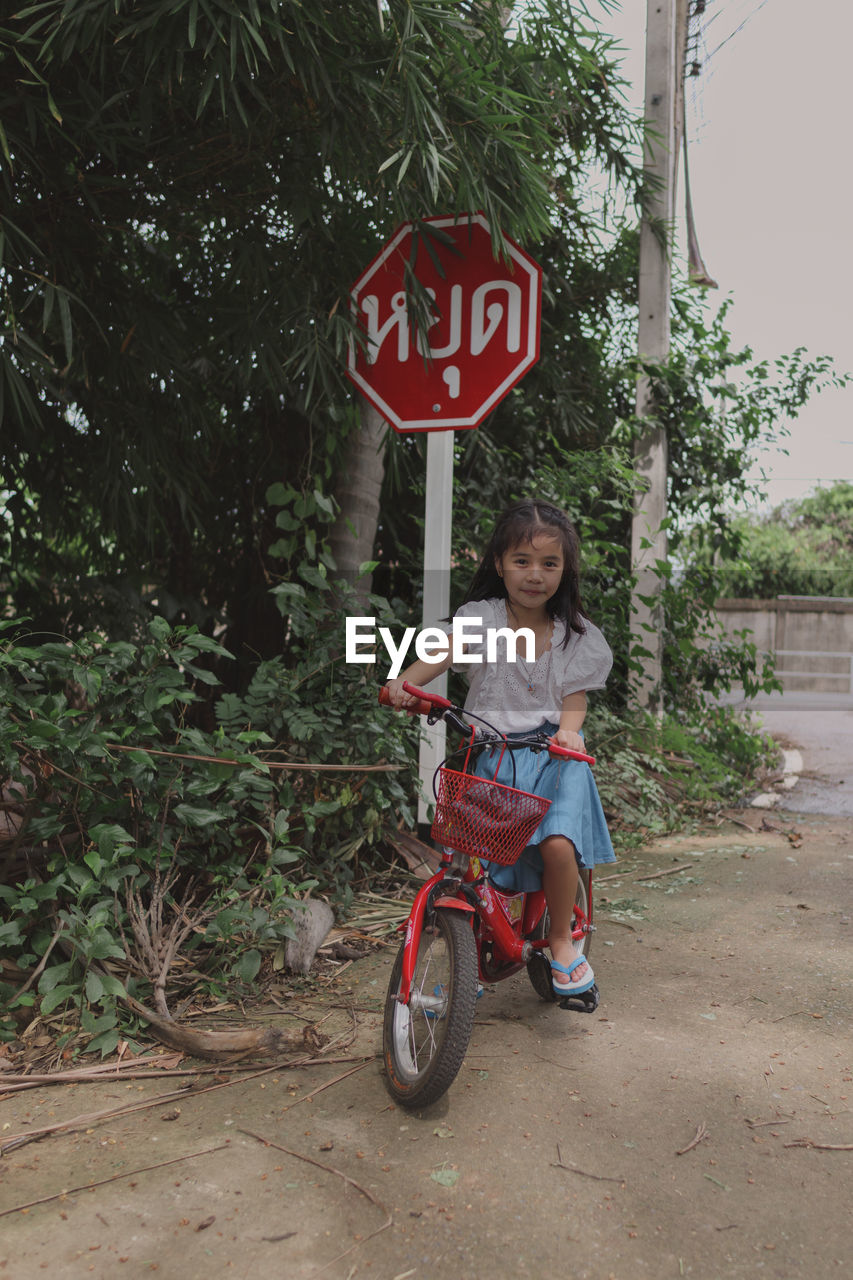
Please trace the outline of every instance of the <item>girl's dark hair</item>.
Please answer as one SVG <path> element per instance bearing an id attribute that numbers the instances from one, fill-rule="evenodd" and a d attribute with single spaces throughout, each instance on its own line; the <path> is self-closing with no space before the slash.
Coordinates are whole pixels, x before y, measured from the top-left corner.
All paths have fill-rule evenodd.
<path id="1" fill-rule="evenodd" d="M 561 540 L 564 561 L 564 570 L 558 591 L 545 603 L 549 615 L 564 622 L 566 630 L 563 645 L 567 645 L 572 632 L 583 635 L 586 631 L 579 585 L 579 540 L 576 530 L 565 512 L 550 503 L 537 500 L 522 500 L 507 508 L 499 517 L 491 538 L 463 603 L 491 598 L 507 598 L 504 582 L 495 565 L 506 553 L 525 541 L 531 542 L 544 533 L 555 535 Z"/>

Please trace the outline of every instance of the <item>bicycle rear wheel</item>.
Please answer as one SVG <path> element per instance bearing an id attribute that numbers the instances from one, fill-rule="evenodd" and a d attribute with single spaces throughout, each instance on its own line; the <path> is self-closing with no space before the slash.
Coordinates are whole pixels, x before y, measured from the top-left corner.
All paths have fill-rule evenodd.
<path id="1" fill-rule="evenodd" d="M 407 1108 L 427 1106 L 443 1095 L 453 1082 L 466 1053 L 473 1025 L 478 983 L 476 946 L 468 914 L 451 909 L 438 909 L 433 924 L 423 927 L 408 1005 L 398 1001 L 404 951 L 402 946 L 393 967 L 386 1000 L 383 1033 L 383 1050 L 387 1086 L 393 1098 Z"/>

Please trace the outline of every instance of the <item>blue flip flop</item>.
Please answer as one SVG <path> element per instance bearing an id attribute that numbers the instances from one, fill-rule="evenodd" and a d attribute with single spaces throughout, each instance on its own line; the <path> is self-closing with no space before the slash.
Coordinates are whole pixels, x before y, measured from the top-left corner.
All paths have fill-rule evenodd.
<path id="1" fill-rule="evenodd" d="M 589 968 L 589 976 L 574 983 L 562 984 L 552 980 L 552 987 L 557 995 L 579 995 L 591 989 L 595 983 L 595 978 L 590 965 Z M 573 972 L 584 963 L 589 963 L 584 956 L 580 955 L 568 966 L 564 966 L 552 959 L 550 960 L 551 968 L 570 977 Z"/>

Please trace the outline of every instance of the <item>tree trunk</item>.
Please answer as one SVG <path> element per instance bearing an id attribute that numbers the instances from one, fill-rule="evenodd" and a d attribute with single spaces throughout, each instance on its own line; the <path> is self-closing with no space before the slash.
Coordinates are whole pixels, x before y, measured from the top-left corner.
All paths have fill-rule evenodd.
<path id="1" fill-rule="evenodd" d="M 379 517 L 381 489 L 384 475 L 384 455 L 387 424 L 378 410 L 361 397 L 360 404 L 360 424 L 348 440 L 345 461 L 335 489 L 335 496 L 339 506 L 338 518 L 330 533 L 330 545 L 339 573 L 355 583 L 359 596 L 366 596 L 370 590 L 370 575 L 357 580 L 359 566 L 372 559 Z"/>

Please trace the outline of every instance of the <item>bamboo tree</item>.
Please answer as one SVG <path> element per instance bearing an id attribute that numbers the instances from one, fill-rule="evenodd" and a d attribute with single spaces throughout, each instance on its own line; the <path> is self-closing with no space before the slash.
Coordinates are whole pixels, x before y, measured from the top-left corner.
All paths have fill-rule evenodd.
<path id="1" fill-rule="evenodd" d="M 1 536 L 18 598 L 49 626 L 63 627 L 72 613 L 109 615 L 110 626 L 146 586 L 161 608 L 194 621 L 223 610 L 247 631 L 269 627 L 265 549 L 276 533 L 262 495 L 273 480 L 330 487 L 349 470 L 345 451 L 353 399 L 341 371 L 352 324 L 347 304 L 348 286 L 398 223 L 445 211 L 483 209 L 495 226 L 531 246 L 551 234 L 555 210 L 569 219 L 577 245 L 594 234 L 595 218 L 579 194 L 590 161 L 630 186 L 630 128 L 603 36 L 581 29 L 567 0 L 515 5 L 513 32 L 503 31 L 504 5 L 467 7 L 450 0 L 361 0 L 335 7 L 313 0 L 261 0 L 247 7 L 224 0 L 120 0 L 105 6 L 82 0 L 41 0 L 8 17 L 0 31 L 0 142 L 5 206 L 0 262 L 4 327 L 0 355 L 0 483 L 12 494 Z"/>

